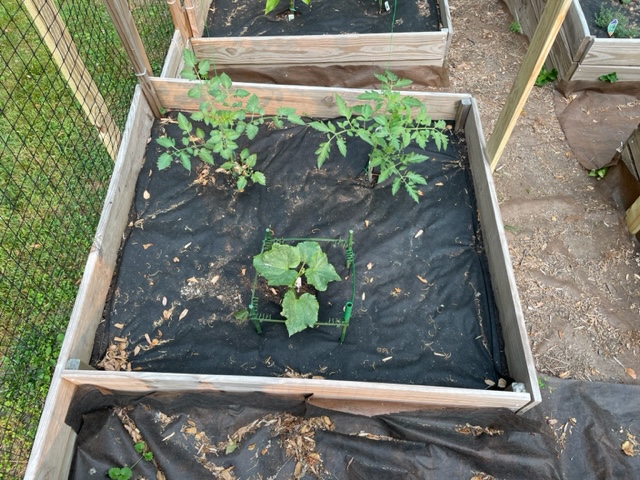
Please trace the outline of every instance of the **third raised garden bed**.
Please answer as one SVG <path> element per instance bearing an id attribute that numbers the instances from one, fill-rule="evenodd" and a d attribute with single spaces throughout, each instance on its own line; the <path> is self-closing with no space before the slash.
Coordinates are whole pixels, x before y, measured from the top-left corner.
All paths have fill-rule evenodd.
<path id="1" fill-rule="evenodd" d="M 451 18 L 447 0 L 413 0 L 409 2 L 387 2 L 379 4 L 376 0 L 350 0 L 343 2 L 316 0 L 307 5 L 300 0 L 296 1 L 296 14 L 291 22 L 283 12 L 289 8 L 289 2 L 281 1 L 270 14 L 264 15 L 265 4 L 261 2 L 232 2 L 228 0 L 205 1 L 193 4 L 189 1 L 185 2 L 189 29 L 191 45 L 198 58 L 214 61 L 218 70 L 226 72 L 235 80 L 265 83 L 358 87 L 374 84 L 372 74 L 387 68 L 422 85 L 437 86 L 446 85 L 446 60 L 452 33 Z"/>
<path id="2" fill-rule="evenodd" d="M 640 81 L 640 26 L 637 22 L 639 6 L 636 0 L 621 2 L 617 0 L 573 0 L 561 29 L 549 55 L 547 69 L 556 68 L 560 80 L 576 82 L 596 82 L 605 88 L 615 72 L 615 81 L 634 82 Z M 515 20 L 521 25 L 524 34 L 532 38 L 546 4 L 545 0 L 504 0 Z M 610 38 L 607 32 L 607 20 L 614 18 L 619 20 L 618 26 Z"/>

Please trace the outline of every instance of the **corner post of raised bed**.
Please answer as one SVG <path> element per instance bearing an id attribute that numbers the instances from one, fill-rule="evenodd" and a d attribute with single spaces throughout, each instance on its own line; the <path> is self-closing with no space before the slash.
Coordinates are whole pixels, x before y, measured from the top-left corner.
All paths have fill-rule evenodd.
<path id="1" fill-rule="evenodd" d="M 153 113 L 156 117 L 160 117 L 161 105 L 151 82 L 150 77 L 153 73 L 140 36 L 127 3 L 125 0 L 105 0 L 105 5 L 124 48 L 129 58 L 135 74 L 142 89 L 145 97 Z"/>
<path id="2" fill-rule="evenodd" d="M 502 110 L 497 120 L 491 136 L 487 144 L 487 150 L 490 167 L 493 173 L 502 153 L 520 115 L 537 77 L 549 53 L 571 4 L 573 0 L 549 0 L 543 12 L 519 71 Z"/>
<path id="3" fill-rule="evenodd" d="M 167 0 L 167 4 L 175 27 L 180 33 L 183 39 L 187 40 L 192 37 L 191 25 L 186 15 L 186 10 L 182 8 L 179 0 Z"/>

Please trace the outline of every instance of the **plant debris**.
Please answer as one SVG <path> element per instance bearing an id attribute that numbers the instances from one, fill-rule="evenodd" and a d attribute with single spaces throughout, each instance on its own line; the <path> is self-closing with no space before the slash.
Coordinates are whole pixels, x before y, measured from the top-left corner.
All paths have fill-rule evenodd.
<path id="1" fill-rule="evenodd" d="M 636 437 L 629 432 L 627 432 L 627 439 L 621 444 L 621 448 L 624 454 L 631 457 L 634 457 L 638 455 L 638 452 L 634 448 L 639 446 L 638 440 L 637 442 Z"/>
<path id="2" fill-rule="evenodd" d="M 455 431 L 460 434 L 467 435 L 472 435 L 475 437 L 485 434 L 491 436 L 497 435 L 501 435 L 505 432 L 502 430 L 496 429 L 489 427 L 484 427 L 471 425 L 467 423 L 465 426 L 456 426 Z"/>
<path id="3" fill-rule="evenodd" d="M 213 443 L 203 430 L 198 430 L 196 423 L 189 419 L 181 429 L 181 433 L 195 437 L 197 453 L 196 460 L 216 477 L 225 480 L 235 480 L 233 466 L 225 467 L 220 466 L 207 458 L 207 454 L 220 455 L 229 455 L 241 447 L 242 440 L 247 436 L 264 427 L 270 427 L 272 436 L 278 437 L 287 457 L 292 458 L 296 461 L 293 478 L 298 479 L 303 477 L 307 474 L 311 474 L 319 478 L 323 476 L 321 455 L 316 451 L 316 445 L 314 436 L 316 430 L 334 430 L 334 425 L 328 416 L 306 418 L 298 417 L 288 413 L 269 414 L 240 428 L 224 440 Z M 270 447 L 270 443 L 259 451 L 259 455 L 266 455 Z M 245 447 L 251 451 L 257 447 L 254 443 Z"/>
<path id="4" fill-rule="evenodd" d="M 104 357 L 97 365 L 98 367 L 103 369 L 106 371 L 131 371 L 131 364 L 128 360 L 128 356 L 129 354 L 127 350 L 128 343 L 127 338 L 115 337 L 113 341 L 109 346 Z"/>

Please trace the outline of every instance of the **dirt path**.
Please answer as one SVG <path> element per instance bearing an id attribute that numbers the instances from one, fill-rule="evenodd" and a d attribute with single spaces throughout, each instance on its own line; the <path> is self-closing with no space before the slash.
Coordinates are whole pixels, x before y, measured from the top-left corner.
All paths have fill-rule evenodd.
<path id="1" fill-rule="evenodd" d="M 533 90 L 494 176 L 518 287 L 537 368 L 541 372 L 567 378 L 633 383 L 640 383 L 633 378 L 640 370 L 640 250 L 636 241 L 625 229 L 623 210 L 612 201 L 610 191 L 600 182 L 589 176 L 573 157 L 554 112 L 554 93 L 551 85 Z M 474 94 L 479 104 L 485 136 L 489 137 L 528 46 L 526 36 L 510 33 L 511 15 L 500 0 L 449 0 L 455 30 L 449 58 L 450 90 Z"/>

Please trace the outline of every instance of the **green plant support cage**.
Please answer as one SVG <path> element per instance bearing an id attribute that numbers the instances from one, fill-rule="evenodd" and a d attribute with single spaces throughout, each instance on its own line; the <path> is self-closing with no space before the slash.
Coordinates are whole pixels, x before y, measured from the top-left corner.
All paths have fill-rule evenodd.
<path id="1" fill-rule="evenodd" d="M 334 243 L 343 246 L 345 254 L 345 258 L 346 268 L 350 271 L 351 289 L 351 294 L 349 299 L 344 305 L 342 318 L 330 318 L 316 323 L 313 327 L 328 326 L 341 328 L 340 343 L 344 341 L 351 317 L 355 296 L 356 275 L 355 268 L 355 256 L 353 250 L 353 231 L 350 229 L 347 239 L 313 238 L 298 238 L 292 237 L 282 238 L 274 237 L 270 229 L 266 229 L 264 238 L 262 243 L 261 254 L 271 249 L 272 245 L 276 243 L 286 244 L 287 243 L 295 243 L 305 241 L 314 241 L 320 243 Z M 262 333 L 262 323 L 285 323 L 285 319 L 274 318 L 269 315 L 260 313 L 258 306 L 259 299 L 257 293 L 259 274 L 256 272 L 254 276 L 250 303 L 248 307 L 249 318 L 253 323 L 258 334 Z"/>

